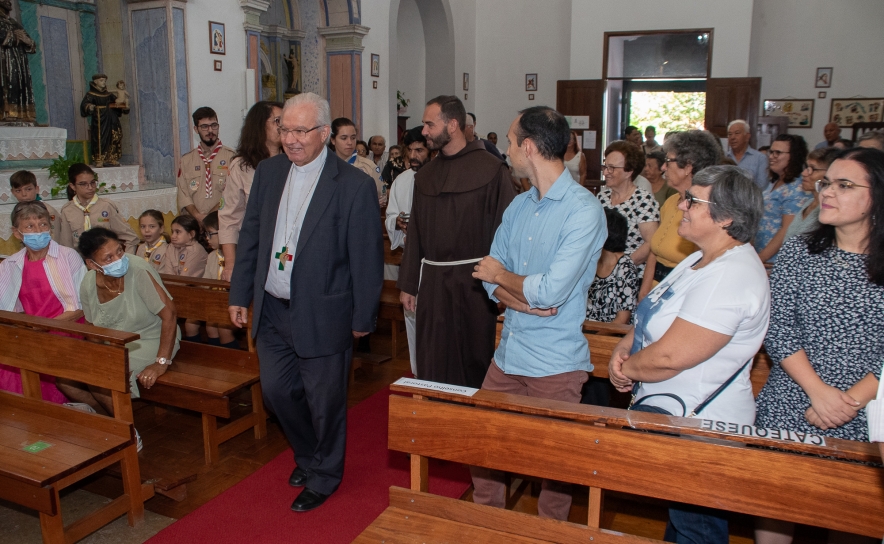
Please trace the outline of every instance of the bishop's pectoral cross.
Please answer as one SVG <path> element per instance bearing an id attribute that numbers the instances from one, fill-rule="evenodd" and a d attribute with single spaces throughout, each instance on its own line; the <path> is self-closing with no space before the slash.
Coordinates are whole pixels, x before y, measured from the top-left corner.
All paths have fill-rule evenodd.
<path id="1" fill-rule="evenodd" d="M 281 251 L 276 253 L 275 256 L 279 261 L 279 270 L 281 271 L 285 270 L 285 261 L 293 261 L 293 256 L 288 253 L 288 249 L 285 245 L 281 249 Z"/>

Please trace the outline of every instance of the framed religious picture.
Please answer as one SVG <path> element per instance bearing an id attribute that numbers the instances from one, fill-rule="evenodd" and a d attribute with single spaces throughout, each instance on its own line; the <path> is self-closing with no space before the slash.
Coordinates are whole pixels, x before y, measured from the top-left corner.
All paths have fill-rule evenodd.
<path id="1" fill-rule="evenodd" d="M 781 99 L 777 100 L 763 100 L 763 116 L 781 116 L 788 117 L 789 121 L 788 128 L 812 128 L 814 107 L 814 99 Z"/>
<path id="2" fill-rule="evenodd" d="M 875 122 L 881 122 L 884 111 L 884 98 L 832 98 L 829 121 L 835 123 L 840 127 L 845 128 L 850 128 L 854 123 Z"/>
<path id="3" fill-rule="evenodd" d="M 214 63 L 214 71 L 222 71 L 222 61 L 220 60 L 215 60 Z"/>
<path id="4" fill-rule="evenodd" d="M 469 73 L 463 73 L 463 90 L 468 92 L 469 88 Z"/>
<path id="5" fill-rule="evenodd" d="M 225 55 L 226 53 L 226 42 L 225 25 L 222 23 L 209 21 L 210 53 L 214 54 Z"/>
<path id="6" fill-rule="evenodd" d="M 815 88 L 830 88 L 832 83 L 833 67 L 821 67 L 817 69 L 816 73 Z"/>
<path id="7" fill-rule="evenodd" d="M 525 85 L 525 90 L 529 92 L 537 91 L 538 85 L 538 76 L 535 72 L 535 74 L 526 74 Z"/>
<path id="8" fill-rule="evenodd" d="M 379 54 L 371 54 L 371 77 L 379 77 L 380 73 L 380 69 L 379 66 L 380 62 L 380 58 Z"/>

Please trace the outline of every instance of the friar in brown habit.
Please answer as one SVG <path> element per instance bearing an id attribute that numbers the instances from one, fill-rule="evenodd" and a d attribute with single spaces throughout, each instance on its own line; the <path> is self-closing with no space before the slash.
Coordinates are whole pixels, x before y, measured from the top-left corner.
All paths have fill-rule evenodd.
<path id="1" fill-rule="evenodd" d="M 496 320 L 499 313 L 497 306 L 488 297 L 480 281 L 471 277 L 475 263 L 490 252 L 490 247 L 505 210 L 516 195 L 509 170 L 505 163 L 486 151 L 481 141 L 466 142 L 463 131 L 466 113 L 462 102 L 455 96 L 440 96 L 428 102 L 423 117 L 423 132 L 429 148 L 440 150 L 439 154 L 416 174 L 413 200 L 406 243 L 398 280 L 402 302 L 406 310 L 416 311 L 417 378 L 421 379 L 480 388 L 494 352 Z"/>

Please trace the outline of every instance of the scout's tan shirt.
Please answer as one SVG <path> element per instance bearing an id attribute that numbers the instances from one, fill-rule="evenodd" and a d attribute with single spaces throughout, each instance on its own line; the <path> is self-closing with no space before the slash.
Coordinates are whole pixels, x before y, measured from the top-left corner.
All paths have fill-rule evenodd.
<path id="1" fill-rule="evenodd" d="M 205 164 L 196 149 L 182 156 L 177 179 L 177 203 L 178 209 L 184 212 L 186 206 L 193 204 L 200 213 L 207 214 L 216 209 L 221 199 L 227 179 L 230 164 L 235 153 L 233 149 L 223 145 L 210 164 L 212 179 L 212 196 L 207 199 L 205 185 Z"/>
<path id="2" fill-rule="evenodd" d="M 153 250 L 149 256 L 146 254 L 148 247 L 147 242 L 141 242 L 136 250 L 135 255 L 144 259 L 152 265 L 155 270 L 159 271 L 163 262 L 166 258 L 166 253 L 171 246 L 161 237 L 162 244 Z"/>
<path id="3" fill-rule="evenodd" d="M 221 280 L 221 274 L 224 268 L 224 257 L 220 254 L 219 250 L 213 250 L 208 256 L 205 271 L 202 277 L 205 279 Z"/>
<path id="4" fill-rule="evenodd" d="M 49 214 L 50 218 L 50 226 L 51 238 L 58 243 L 58 238 L 60 231 L 60 227 L 61 217 L 58 211 L 53 207 L 46 202 L 42 200 L 37 200 L 45 206 Z"/>
<path id="5" fill-rule="evenodd" d="M 251 167 L 243 167 L 242 158 L 236 157 L 230 164 L 227 181 L 223 193 L 223 199 L 218 209 L 219 221 L 219 244 L 237 244 L 240 231 L 255 172 Z"/>
<path id="6" fill-rule="evenodd" d="M 183 247 L 178 247 L 170 244 L 162 261 L 159 270 L 160 273 L 192 277 L 202 277 L 205 271 L 207 260 L 207 254 L 204 248 L 198 242 L 194 241 Z"/>
<path id="7" fill-rule="evenodd" d="M 132 229 L 126 218 L 122 217 L 116 206 L 110 201 L 99 197 L 97 202 L 91 207 L 89 215 L 92 227 L 102 227 L 111 230 L 117 234 L 125 245 L 125 251 L 130 254 L 135 252 L 140 239 Z M 60 214 L 61 219 L 59 233 L 56 240 L 59 244 L 76 249 L 80 236 L 84 231 L 84 213 L 73 202 L 69 202 L 62 207 Z"/>

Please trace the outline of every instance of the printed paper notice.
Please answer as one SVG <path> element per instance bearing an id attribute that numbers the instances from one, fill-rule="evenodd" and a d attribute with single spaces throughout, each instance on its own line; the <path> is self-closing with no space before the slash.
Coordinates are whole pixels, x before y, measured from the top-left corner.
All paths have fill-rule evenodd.
<path id="1" fill-rule="evenodd" d="M 583 133 L 583 149 L 596 149 L 596 145 L 597 131 L 592 130 L 584 130 Z"/>
<path id="2" fill-rule="evenodd" d="M 750 437 L 765 438 L 817 446 L 825 447 L 826 443 L 823 437 L 806 433 L 782 429 L 771 429 L 761 428 L 749 425 L 702 419 L 701 429 L 735 434 Z"/>
<path id="3" fill-rule="evenodd" d="M 478 389 L 442 383 L 403 377 L 396 381 L 394 385 L 406 386 L 459 395 L 470 397 L 476 393 Z"/>
<path id="4" fill-rule="evenodd" d="M 53 445 L 43 441 L 38 441 L 31 444 L 25 445 L 22 449 L 23 451 L 31 453 L 38 453 L 52 446 Z"/>

